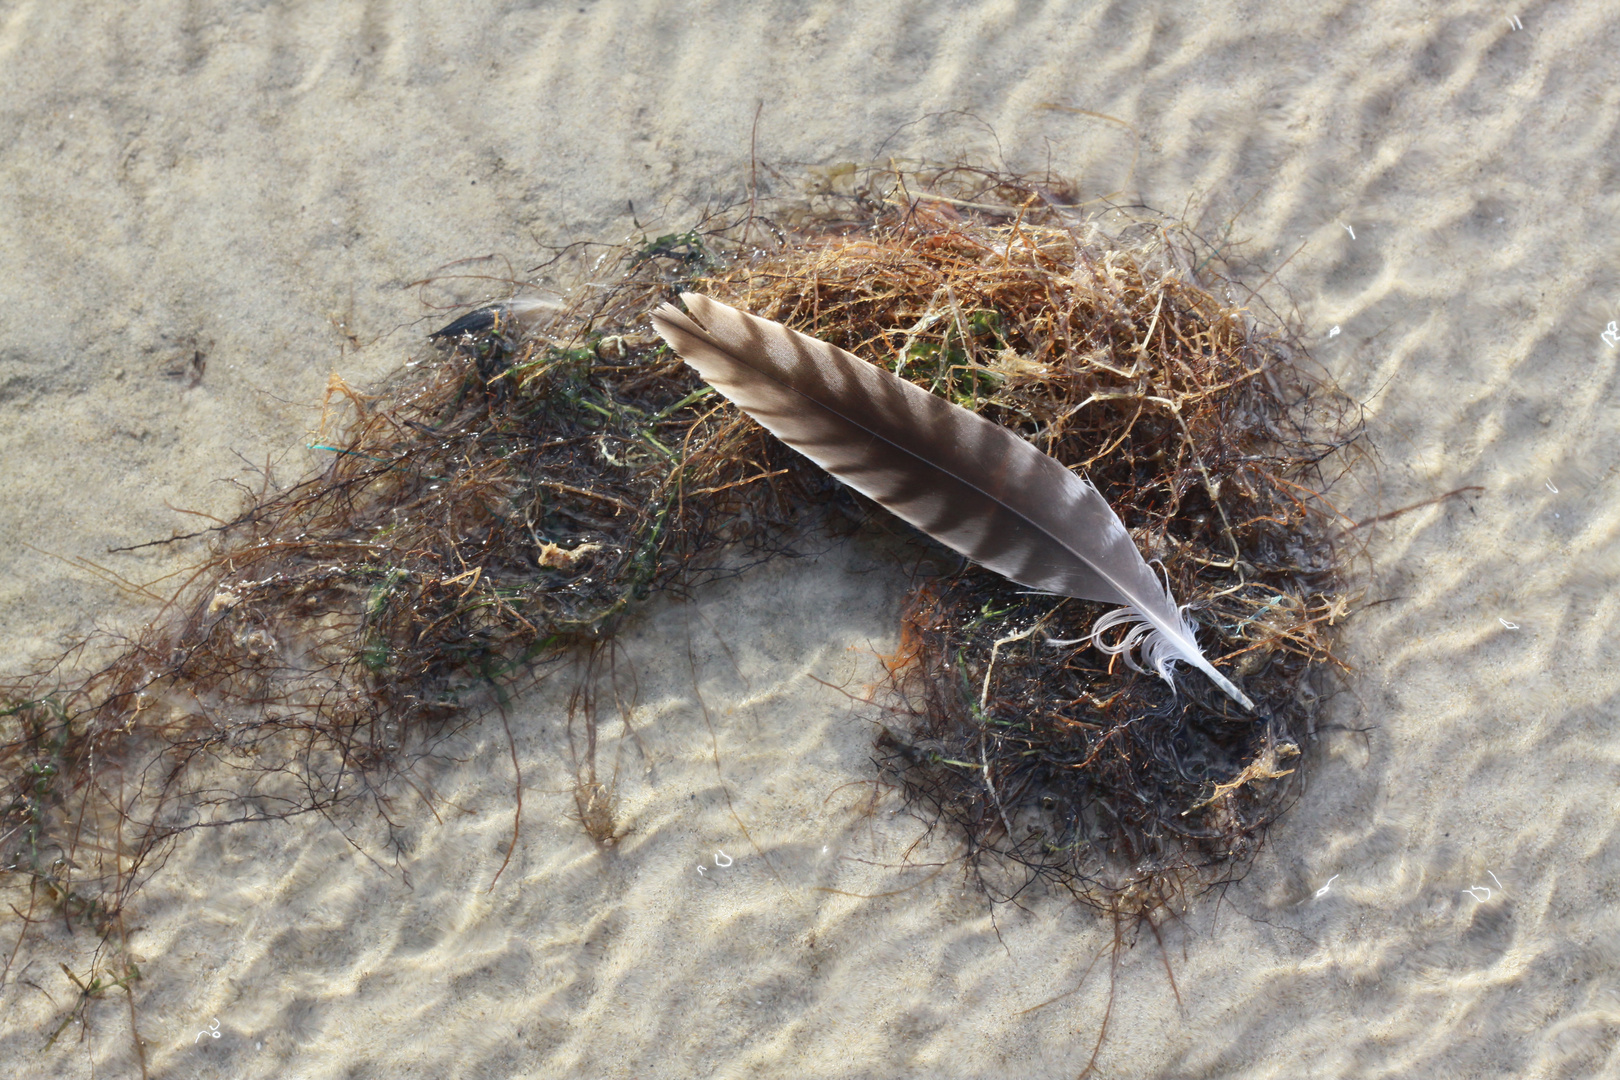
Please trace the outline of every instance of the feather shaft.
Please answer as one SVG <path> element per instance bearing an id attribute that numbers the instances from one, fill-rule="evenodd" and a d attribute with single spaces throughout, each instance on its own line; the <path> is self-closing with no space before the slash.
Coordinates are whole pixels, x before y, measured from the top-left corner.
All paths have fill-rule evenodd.
<path id="1" fill-rule="evenodd" d="M 955 551 L 1017 583 L 1044 592 L 1124 605 L 1098 620 L 1091 639 L 1106 652 L 1136 650 L 1171 684 L 1170 664 L 1180 659 L 1204 672 L 1224 692 L 1252 712 L 1251 701 L 1208 662 L 1197 645 L 1193 625 L 1137 549 L 1120 519 L 1093 485 L 1012 432 L 834 346 L 696 294 L 682 294 L 690 315 L 667 303 L 652 313 L 653 325 L 679 355 L 709 383 L 783 441 L 844 482 Z M 1105 645 L 1096 634 L 1121 624 L 1134 624 L 1118 646 Z"/>

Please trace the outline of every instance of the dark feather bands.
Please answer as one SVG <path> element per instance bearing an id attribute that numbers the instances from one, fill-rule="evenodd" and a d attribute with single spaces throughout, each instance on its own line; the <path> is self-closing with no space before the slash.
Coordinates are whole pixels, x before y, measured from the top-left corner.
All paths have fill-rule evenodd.
<path id="1" fill-rule="evenodd" d="M 1192 629 L 1107 502 L 1089 482 L 1011 432 L 829 344 L 697 294 L 682 294 L 692 317 L 667 304 L 653 312 L 654 327 L 703 378 L 771 432 L 839 479 L 952 549 L 1019 584 L 1045 592 L 1125 605 L 1110 621 L 1144 622 L 1148 634 L 1131 633 L 1161 675 L 1169 681 L 1168 663 L 1179 658 L 1203 670 L 1229 695 L 1252 711 L 1251 702 L 1201 655 Z"/>

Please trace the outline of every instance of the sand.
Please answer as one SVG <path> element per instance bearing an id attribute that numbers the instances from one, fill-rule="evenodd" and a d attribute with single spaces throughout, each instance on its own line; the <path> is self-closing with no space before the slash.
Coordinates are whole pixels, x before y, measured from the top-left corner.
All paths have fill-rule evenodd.
<path id="1" fill-rule="evenodd" d="M 701 207 L 745 191 L 756 107 L 758 156 L 784 172 L 898 155 L 971 156 L 1080 174 L 1087 189 L 1183 214 L 1247 244 L 1240 270 L 1301 327 L 1317 358 L 1365 407 L 1374 455 L 1337 489 L 1347 515 L 1359 519 L 1472 484 L 1484 489 L 1383 523 L 1360 570 L 1366 599 L 1342 640 L 1355 673 L 1311 755 L 1311 784 L 1245 879 L 1120 953 L 1099 1075 L 1113 1077 L 1570 1077 L 1620 1074 L 1620 807 L 1616 387 L 1620 275 L 1620 12 L 1595 0 L 1512 9 L 1483 3 L 741 4 L 145 3 L 136 11 L 80 2 L 0 2 L 0 464 L 0 656 L 18 665 L 89 629 L 137 625 L 151 601 L 108 577 L 153 581 L 184 561 L 163 549 L 107 554 L 229 509 L 253 466 L 300 473 L 328 375 L 375 380 L 413 353 L 449 293 L 410 287 L 451 261 L 494 254 L 522 272 L 557 243 L 628 235 L 687 227 Z M 557 670 L 510 712 L 526 799 L 513 848 L 513 766 L 500 724 L 484 724 L 428 779 L 442 802 L 397 805 L 403 856 L 381 855 L 373 823 L 310 821 L 189 837 L 138 900 L 136 1015 L 153 1077 L 1076 1076 L 1089 1059 L 1108 1000 L 1112 927 L 1049 895 L 990 912 L 951 866 L 952 839 L 936 836 L 895 867 L 922 828 L 872 783 L 870 723 L 832 684 L 860 692 L 894 634 L 901 576 L 858 540 L 708 590 L 692 604 L 654 603 L 623 639 L 618 667 L 640 743 L 604 721 L 630 833 L 605 855 L 573 824 L 564 705 L 575 671 Z M 56 964 L 88 965 L 88 935 L 41 926 L 0 988 L 0 1070 L 17 1077 L 138 1076 L 122 1000 L 99 1001 L 55 1050 L 39 1050 L 73 992 Z M 1131 131 L 1050 104 L 1117 116 Z"/>

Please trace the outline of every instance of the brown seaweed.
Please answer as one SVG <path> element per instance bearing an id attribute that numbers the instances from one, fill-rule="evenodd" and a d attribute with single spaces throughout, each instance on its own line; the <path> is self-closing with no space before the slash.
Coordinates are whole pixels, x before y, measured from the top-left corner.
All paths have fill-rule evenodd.
<path id="1" fill-rule="evenodd" d="M 1240 875 L 1271 823 L 1298 793 L 1320 703 L 1333 684 L 1332 629 L 1348 612 L 1328 490 L 1356 435 L 1353 414 L 1288 337 L 1222 296 L 1221 255 L 1190 230 L 1142 212 L 1082 210 L 1061 184 L 954 168 L 868 171 L 835 191 L 771 201 L 603 256 L 588 285 L 541 303 L 528 287 L 458 318 L 391 381 L 366 392 L 334 379 L 316 449 L 325 464 L 291 483 L 265 470 L 237 516 L 206 533 L 207 551 L 177 594 L 136 634 L 87 640 L 48 666 L 0 681 L 0 889 L 19 918 L 13 960 L 29 925 L 51 914 L 121 939 L 122 913 L 183 831 L 366 808 L 391 827 L 415 765 L 550 667 L 606 648 L 623 617 L 654 590 L 686 591 L 789 550 L 803 532 L 861 518 L 864 505 L 709 390 L 651 333 L 647 313 L 681 289 L 695 289 L 834 343 L 1014 430 L 1095 483 L 1198 621 L 1203 648 L 1242 673 L 1261 717 L 1242 715 L 1198 679 L 1170 687 L 1090 648 L 1049 643 L 1084 636 L 1100 605 L 1028 593 L 914 535 L 919 573 L 883 683 L 865 696 L 883 776 L 902 784 L 919 816 L 955 826 L 973 874 L 993 898 L 1009 901 L 1044 880 L 1116 915 L 1151 915 L 1189 892 Z M 597 774 L 594 701 L 576 697 L 573 782 L 580 825 L 605 846 L 616 840 L 612 785 Z M 138 973 L 111 948 L 89 986 L 127 988 Z"/>

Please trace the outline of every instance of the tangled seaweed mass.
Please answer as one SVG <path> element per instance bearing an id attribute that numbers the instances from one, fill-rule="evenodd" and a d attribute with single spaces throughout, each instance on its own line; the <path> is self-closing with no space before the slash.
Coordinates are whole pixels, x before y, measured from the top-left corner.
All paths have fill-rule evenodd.
<path id="1" fill-rule="evenodd" d="M 1200 678 L 1171 687 L 1081 643 L 1104 606 L 1025 592 L 913 535 L 916 581 L 885 682 L 864 700 L 879 727 L 878 758 L 926 821 L 954 824 L 980 883 L 1002 900 L 1045 878 L 1113 912 L 1146 913 L 1238 871 L 1298 786 L 1301 755 L 1331 673 L 1330 629 L 1346 610 L 1326 490 L 1354 432 L 1345 403 L 1305 374 L 1291 344 L 1200 284 L 1220 256 L 1190 232 L 1113 210 L 1110 233 L 1056 186 L 960 168 L 874 175 L 766 219 L 757 208 L 614 254 L 564 300 L 483 307 L 439 332 L 437 350 L 370 394 L 334 380 L 323 417 L 325 469 L 287 486 L 268 474 L 240 514 L 212 531 L 210 554 L 137 637 L 86 642 L 50 666 L 0 684 L 0 890 L 25 923 L 53 911 L 108 933 L 181 831 L 324 812 L 367 799 L 386 822 L 413 764 L 539 668 L 609 639 L 625 614 L 653 590 L 687 590 L 787 550 L 804 530 L 881 514 L 774 440 L 698 380 L 651 332 L 648 312 L 689 288 L 832 342 L 1012 429 L 1094 481 L 1194 616 L 1206 656 L 1243 677 L 1261 719 L 1239 713 Z M 575 780 L 581 823 L 600 843 L 613 842 L 612 798 L 587 759 Z"/>
<path id="2" fill-rule="evenodd" d="M 1171 902 L 1188 883 L 1210 884 L 1238 870 L 1292 793 L 1301 751 L 1324 687 L 1316 675 L 1332 662 L 1327 631 L 1346 613 L 1323 467 L 1353 441 L 1347 402 L 1305 377 L 1286 338 L 1260 330 L 1243 312 L 1195 283 L 1194 237 L 1151 225 L 1108 237 L 1097 222 L 1077 227 L 1043 191 L 985 176 L 983 189 L 951 198 L 909 200 L 905 216 L 839 237 L 789 246 L 724 275 L 742 307 L 837 343 L 1016 431 L 1096 484 L 1193 613 L 1205 652 L 1246 679 L 1261 720 L 1243 715 L 1200 678 L 1183 679 L 1178 693 L 1152 677 L 1119 678 L 1125 664 L 1092 648 L 1053 648 L 1050 641 L 1084 640 L 1105 606 L 1026 593 L 993 574 L 973 568 L 922 581 L 910 599 L 885 706 L 884 759 L 931 816 L 951 820 L 970 841 L 969 860 L 992 895 L 1008 900 L 1036 878 L 1053 879 L 1099 906 L 1141 913 Z"/>

